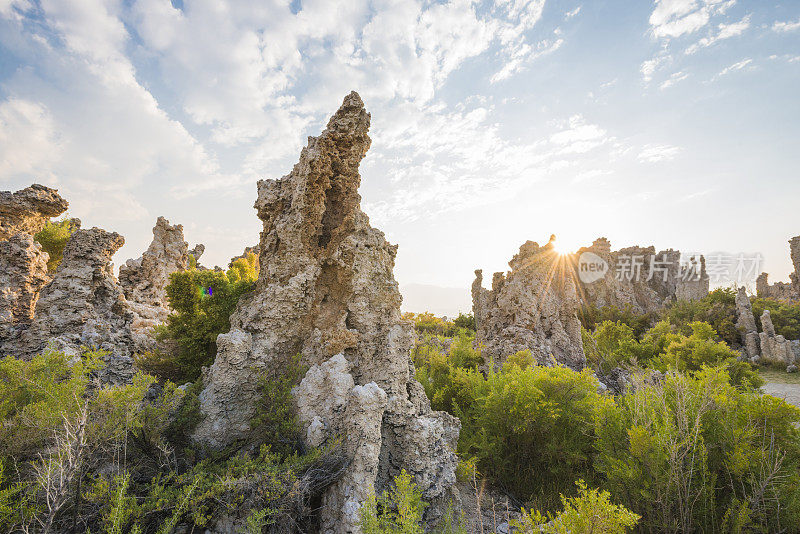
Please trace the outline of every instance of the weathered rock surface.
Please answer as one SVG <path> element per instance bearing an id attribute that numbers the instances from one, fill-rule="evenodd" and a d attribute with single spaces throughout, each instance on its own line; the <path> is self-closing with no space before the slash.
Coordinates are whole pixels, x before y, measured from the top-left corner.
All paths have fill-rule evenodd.
<path id="1" fill-rule="evenodd" d="M 411 353 L 414 328 L 400 318 L 401 297 L 392 273 L 396 251 L 380 231 L 371 227 L 360 206 L 358 165 L 371 144 L 367 134 L 370 118 L 356 92 L 349 94 L 320 137 L 311 137 L 291 173 L 278 180 L 260 180 L 255 208 L 264 224 L 259 245 L 259 277 L 255 290 L 241 299 L 231 319 L 231 331 L 218 337 L 218 352 L 214 364 L 204 372 L 205 389 L 199 397 L 204 418 L 198 427 L 194 438 L 212 447 L 223 447 L 247 436 L 257 394 L 256 373 L 278 374 L 297 353 L 311 369 L 296 397 L 301 404 L 306 396 L 330 397 L 328 408 L 321 404 L 314 412 L 301 408 L 311 444 L 325 442 L 341 432 L 343 447 L 353 461 L 342 479 L 324 494 L 323 532 L 355 532 L 352 524 L 355 505 L 371 490 L 382 491 L 402 467 L 414 476 L 430 506 L 428 517 L 435 517 L 455 479 L 455 448 L 460 424 L 452 415 L 432 411 L 420 384 L 415 381 Z"/>
<path id="2" fill-rule="evenodd" d="M 136 259 L 130 259 L 120 267 L 119 282 L 128 300 L 146 305 L 167 308 L 166 287 L 169 282 L 169 275 L 175 272 L 186 270 L 189 265 L 189 254 L 188 243 L 184 242 L 183 225 L 170 225 L 168 220 L 159 216 L 153 230 L 153 240 L 141 257 Z M 198 253 L 197 247 L 193 252 Z"/>
<path id="3" fill-rule="evenodd" d="M 629 247 L 612 252 L 610 243 L 606 238 L 602 237 L 594 241 L 592 246 L 579 249 L 574 256 L 579 259 L 585 253 L 595 254 L 605 262 L 608 267 L 603 277 L 585 283 L 576 268 L 576 278 L 580 285 L 579 291 L 583 301 L 596 307 L 613 306 L 621 308 L 629 307 L 638 314 L 657 313 L 667 304 L 675 300 L 679 291 L 683 295 L 692 298 L 702 298 L 708 290 L 708 280 L 704 270 L 705 261 L 701 256 L 700 266 L 703 271 L 697 271 L 697 280 L 681 280 L 680 252 L 670 249 L 656 253 L 655 247 Z M 579 267 L 580 261 L 574 263 Z"/>
<path id="4" fill-rule="evenodd" d="M 800 299 L 800 236 L 795 236 L 789 240 L 790 250 L 790 255 L 794 270 L 790 275 L 791 282 L 796 296 Z"/>
<path id="5" fill-rule="evenodd" d="M 751 360 L 758 360 L 760 353 L 760 343 L 756 324 L 752 309 L 751 303 L 744 287 L 740 287 L 737 292 L 735 302 L 737 317 L 737 329 L 741 332 L 742 342 L 745 356 Z"/>
<path id="6" fill-rule="evenodd" d="M 688 264 L 682 267 L 676 285 L 675 299 L 679 300 L 699 300 L 708 295 L 710 283 L 709 277 L 706 271 L 706 261 L 702 254 L 699 258 L 695 257 L 690 258 Z"/>
<path id="7" fill-rule="evenodd" d="M 59 195 L 57 190 L 38 184 L 34 184 L 26 188 L 13 193 L 8 191 L 0 191 L 0 240 L 6 240 L 18 233 L 35 234 L 41 230 L 50 218 L 58 216 L 67 210 L 68 202 Z"/>
<path id="8" fill-rule="evenodd" d="M 761 359 L 766 363 L 776 365 L 783 365 L 789 367 L 795 363 L 795 353 L 793 349 L 791 341 L 786 340 L 784 336 L 776 334 L 771 318 L 769 310 L 765 310 L 760 318 L 762 327 L 762 331 L 759 335 L 761 354 Z"/>
<path id="9" fill-rule="evenodd" d="M 48 254 L 35 242 L 30 234 L 18 233 L 8 239 L 0 242 L 0 346 L 6 341 L 16 338 L 20 330 L 26 328 L 33 319 L 35 306 L 41 289 L 50 279 L 47 270 Z"/>
<path id="10" fill-rule="evenodd" d="M 171 225 L 166 218 L 159 216 L 153 229 L 153 239 L 148 248 L 141 257 L 129 260 L 119 268 L 119 281 L 134 317 L 131 324 L 131 331 L 136 352 L 141 352 L 155 348 L 156 343 L 152 336 L 152 328 L 165 322 L 170 312 L 166 291 L 170 274 L 188 269 L 191 255 L 197 261 L 204 251 L 204 246 L 200 244 L 190 251 L 184 237 L 182 225 Z"/>
<path id="11" fill-rule="evenodd" d="M 798 296 L 792 283 L 780 282 L 769 284 L 768 279 L 768 274 L 764 272 L 758 276 L 756 282 L 757 296 L 763 298 L 769 298 L 788 302 L 792 302 L 798 300 Z"/>
<path id="12" fill-rule="evenodd" d="M 125 243 L 121 235 L 96 228 L 85 230 L 76 230 L 65 247 L 62 261 L 52 280 L 41 291 L 35 310 L 35 316 L 29 328 L 22 334 L 19 346 L 22 357 L 31 357 L 49 346 L 55 349 L 77 354 L 84 347 L 109 351 L 105 376 L 108 381 L 121 382 L 129 379 L 132 374 L 130 323 L 132 316 L 112 268 L 111 257 Z"/>
<path id="13" fill-rule="evenodd" d="M 559 255 L 554 249 L 552 239 L 547 245 L 540 247 L 537 243 L 529 241 L 521 246 L 519 252 L 509 263 L 511 270 L 507 274 L 495 273 L 490 291 L 482 287 L 482 270 L 475 270 L 476 278 L 472 286 L 473 310 L 476 326 L 476 342 L 482 346 L 482 353 L 487 362 L 494 361 L 495 366 L 501 365 L 507 357 L 523 350 L 529 350 L 539 363 L 546 364 L 554 361 L 582 370 L 586 362 L 583 350 L 580 322 L 577 315 L 580 304 L 571 263 L 567 257 Z"/>

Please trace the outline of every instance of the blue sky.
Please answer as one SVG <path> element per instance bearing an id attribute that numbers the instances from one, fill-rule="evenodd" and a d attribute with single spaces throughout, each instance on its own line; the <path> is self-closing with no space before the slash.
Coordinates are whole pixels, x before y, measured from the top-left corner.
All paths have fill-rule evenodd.
<path id="1" fill-rule="evenodd" d="M 122 232 L 127 241 L 115 262 L 139 256 L 146 247 L 157 215 L 184 225 L 188 241 L 206 243 L 205 264 L 222 264 L 258 239 L 259 223 L 252 208 L 256 179 L 281 177 L 291 169 L 307 136 L 317 134 L 348 91 L 358 90 L 372 114 L 372 148 L 362 165 L 362 204 L 374 224 L 400 245 L 395 274 L 401 283 L 468 288 L 475 268 L 500 271 L 524 240 L 546 241 L 551 232 L 572 249 L 603 235 L 617 248 L 637 244 L 695 252 L 761 252 L 772 281 L 789 279 L 788 238 L 800 234 L 800 0 L 776 2 L 729 0 L 594 1 L 513 0 L 488 2 L 351 1 L 200 1 L 0 0 L 0 188 L 17 189 L 36 181 L 56 187 L 72 202 L 70 212 L 85 224 Z"/>

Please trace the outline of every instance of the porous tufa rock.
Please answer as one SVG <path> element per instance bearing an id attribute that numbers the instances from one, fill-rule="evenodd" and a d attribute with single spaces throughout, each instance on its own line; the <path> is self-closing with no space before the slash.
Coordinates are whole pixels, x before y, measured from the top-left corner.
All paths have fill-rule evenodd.
<path id="1" fill-rule="evenodd" d="M 188 269 L 191 255 L 197 261 L 204 251 L 204 246 L 200 244 L 190 251 L 184 237 L 182 225 L 171 225 L 167 219 L 159 216 L 153 229 L 153 239 L 148 248 L 141 257 L 129 260 L 119 268 L 119 281 L 134 316 L 131 325 L 131 329 L 136 351 L 141 352 L 154 349 L 157 345 L 152 335 L 152 329 L 165 322 L 170 312 L 166 291 L 170 274 Z"/>
<path id="2" fill-rule="evenodd" d="M 63 214 L 68 208 L 68 202 L 59 195 L 57 190 L 38 184 L 34 184 L 26 188 L 15 192 L 0 191 L 0 240 L 7 240 L 16 234 L 23 233 L 32 235 L 38 233 L 51 218 Z"/>
<path id="3" fill-rule="evenodd" d="M 131 378 L 132 372 L 130 324 L 132 317 L 123 293 L 113 273 L 111 257 L 124 243 L 124 238 L 116 233 L 107 232 L 97 227 L 86 230 L 78 230 L 71 236 L 64 249 L 63 258 L 52 280 L 41 291 L 35 310 L 35 316 L 29 328 L 22 334 L 19 346 L 23 357 L 29 358 L 49 347 L 77 355 L 84 347 L 108 351 L 104 376 L 107 381 L 116 383 L 125 382 Z"/>
<path id="4" fill-rule="evenodd" d="M 615 306 L 619 308 L 629 308 L 637 314 L 658 313 L 669 303 L 679 298 L 698 299 L 708 294 L 708 277 L 705 271 L 705 261 L 703 257 L 699 257 L 699 264 L 687 264 L 682 272 L 680 262 L 681 252 L 670 249 L 657 252 L 655 247 L 628 247 L 612 252 L 609 240 L 603 237 L 594 241 L 592 246 L 579 249 L 575 255 L 576 277 L 578 281 L 581 298 L 585 303 L 598 307 Z M 607 270 L 602 278 L 584 282 L 579 273 L 581 254 L 592 253 L 600 257 L 607 264 Z"/>
<path id="5" fill-rule="evenodd" d="M 371 227 L 360 207 L 358 167 L 371 143 L 368 133 L 370 117 L 357 93 L 349 94 L 319 137 L 310 137 L 291 173 L 278 180 L 259 180 L 255 207 L 263 224 L 259 246 L 259 277 L 254 290 L 241 298 L 231 318 L 231 331 L 218 337 L 218 352 L 214 364 L 204 372 L 200 406 L 205 417 L 196 429 L 195 440 L 217 449 L 246 439 L 258 394 L 255 384 L 257 374 L 279 375 L 298 353 L 302 363 L 314 370 L 338 354 L 349 364 L 346 386 L 347 397 L 338 397 L 352 420 L 324 427 L 323 420 L 305 419 L 312 432 L 306 434 L 309 444 L 328 439 L 335 426 L 341 427 L 344 448 L 352 461 L 341 480 L 324 494 L 323 531 L 338 532 L 342 528 L 333 518 L 352 523 L 355 507 L 370 491 L 383 491 L 403 467 L 414 476 L 426 500 L 432 504 L 426 513 L 429 520 L 441 514 L 455 480 L 455 449 L 460 423 L 447 413 L 433 412 L 420 384 L 415 379 L 410 355 L 414 338 L 412 325 L 400 318 L 401 297 L 392 272 L 397 248 L 389 244 L 381 231 Z M 362 449 L 359 439 L 370 435 L 371 450 Z M 382 399 L 380 391 L 387 396 L 382 417 L 376 415 Z M 375 449 L 380 452 L 378 462 L 373 466 Z M 375 441 L 378 427 L 381 440 Z"/>
<path id="6" fill-rule="evenodd" d="M 750 300 L 744 287 L 740 287 L 737 291 L 735 302 L 737 317 L 737 321 L 736 325 L 741 334 L 745 357 L 751 360 L 759 358 L 760 352 L 760 342 Z"/>
<path id="7" fill-rule="evenodd" d="M 47 269 L 47 263 L 49 256 L 33 238 L 30 234 L 18 233 L 8 239 L 0 242 L 0 344 L 16 338 L 20 330 L 25 328 L 33 321 L 35 307 L 41 288 L 50 280 Z M 4 349 L 0 349 L 1 356 Z"/>
<path id="8" fill-rule="evenodd" d="M 476 278 L 472 286 L 473 310 L 476 326 L 476 342 L 482 346 L 482 354 L 487 363 L 493 361 L 499 367 L 507 357 L 524 350 L 529 350 L 539 363 L 547 364 L 554 360 L 575 369 L 581 369 L 586 365 L 581 336 L 581 326 L 577 314 L 580 304 L 574 279 L 573 269 L 566 257 L 559 255 L 554 249 L 552 241 L 540 248 L 537 243 L 529 241 L 522 245 L 519 252 L 509 263 L 511 270 L 505 275 L 495 272 L 492 282 L 492 289 L 482 288 L 482 270 L 475 271 Z"/>
<path id="9" fill-rule="evenodd" d="M 764 310 L 761 319 L 762 331 L 759 335 L 761 354 L 761 359 L 768 364 L 790 366 L 794 364 L 795 360 L 795 353 L 791 341 L 786 340 L 784 336 L 776 334 L 769 310 Z"/>

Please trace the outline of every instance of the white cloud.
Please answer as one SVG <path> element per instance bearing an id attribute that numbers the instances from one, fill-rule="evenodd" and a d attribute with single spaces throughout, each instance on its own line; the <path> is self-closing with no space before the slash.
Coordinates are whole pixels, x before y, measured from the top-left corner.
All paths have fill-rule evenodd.
<path id="1" fill-rule="evenodd" d="M 565 14 L 565 19 L 567 20 L 572 18 L 576 16 L 580 13 L 582 6 L 578 6 L 578 7 L 566 13 Z"/>
<path id="2" fill-rule="evenodd" d="M 659 85 L 659 89 L 663 90 L 668 88 L 689 77 L 689 75 L 682 71 L 674 73 L 666 80 Z"/>
<path id="3" fill-rule="evenodd" d="M 559 49 L 565 40 L 559 38 L 554 40 L 544 40 L 537 43 L 536 47 L 531 47 L 526 45 L 515 50 L 509 58 L 501 70 L 494 74 L 490 80 L 492 84 L 506 79 L 523 70 L 526 64 L 540 57 L 551 53 Z"/>
<path id="4" fill-rule="evenodd" d="M 606 131 L 597 125 L 587 123 L 581 115 L 575 115 L 569 118 L 568 127 L 550 136 L 550 142 L 561 147 L 559 152 L 563 154 L 570 154 L 585 153 L 607 142 L 608 140 Z"/>
<path id="5" fill-rule="evenodd" d="M 719 41 L 741 35 L 750 25 L 750 14 L 739 21 L 731 24 L 719 24 L 717 33 L 701 39 L 696 43 L 688 47 L 685 51 L 686 54 L 692 54 L 703 48 L 711 46 Z"/>
<path id="6" fill-rule="evenodd" d="M 648 144 L 643 147 L 638 156 L 638 161 L 646 163 L 655 163 L 663 161 L 667 161 L 675 158 L 680 153 L 681 148 L 676 146 L 664 144 Z"/>
<path id="7" fill-rule="evenodd" d="M 670 61 L 669 56 L 659 56 L 645 61 L 641 64 L 640 69 L 644 81 L 647 82 L 651 81 L 656 71 Z"/>
<path id="8" fill-rule="evenodd" d="M 27 174 L 51 182 L 55 179 L 50 172 L 51 165 L 58 159 L 61 149 L 52 116 L 44 106 L 38 103 L 16 98 L 0 103 L 0 177 L 10 177 Z"/>
<path id="9" fill-rule="evenodd" d="M 791 32 L 800 29 L 800 18 L 796 21 L 777 21 L 773 24 L 772 29 L 773 31 L 781 33 Z"/>
<path id="10" fill-rule="evenodd" d="M 753 60 L 751 58 L 747 58 L 729 66 L 725 68 L 717 74 L 714 78 L 715 79 L 735 71 L 741 70 L 745 68 L 752 63 Z"/>

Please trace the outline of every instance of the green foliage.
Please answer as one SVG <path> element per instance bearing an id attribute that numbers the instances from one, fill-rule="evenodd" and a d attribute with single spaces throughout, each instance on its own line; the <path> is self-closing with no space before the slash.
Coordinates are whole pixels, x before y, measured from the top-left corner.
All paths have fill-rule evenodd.
<path id="1" fill-rule="evenodd" d="M 657 318 L 654 314 L 637 314 L 629 304 L 621 308 L 614 306 L 609 306 L 597 307 L 593 305 L 584 305 L 578 314 L 583 328 L 591 332 L 600 324 L 607 321 L 614 323 L 622 323 L 631 329 L 635 338 L 639 339 L 642 335 L 652 324 L 656 322 Z"/>
<path id="2" fill-rule="evenodd" d="M 798 523 L 800 487 L 800 433 L 795 425 L 800 421 L 800 410 L 774 398 L 734 387 L 724 369 L 704 367 L 692 377 L 671 371 L 661 383 L 641 383 L 604 407 L 595 426 L 597 455 L 594 466 L 606 479 L 605 486 L 625 506 L 642 515 L 642 529 L 652 532 L 720 532 L 736 525 L 748 527 L 743 531 L 776 532 Z"/>
<path id="3" fill-rule="evenodd" d="M 574 497 L 561 496 L 563 510 L 557 514 L 548 513 L 544 514 L 538 511 L 525 512 L 521 521 L 513 525 L 525 533 L 562 534 L 584 533 L 601 534 L 624 534 L 635 527 L 641 517 L 620 505 L 615 505 L 611 501 L 609 492 L 596 489 L 589 489 L 582 479 L 575 483 L 578 489 L 578 495 Z"/>
<path id="4" fill-rule="evenodd" d="M 766 298 L 754 298 L 752 301 L 752 308 L 759 330 L 762 330 L 760 318 L 765 310 L 769 310 L 771 319 L 775 328 L 776 334 L 782 335 L 787 339 L 795 340 L 800 338 L 800 303 L 788 303 Z"/>
<path id="5" fill-rule="evenodd" d="M 75 219 L 65 218 L 47 222 L 43 229 L 34 236 L 35 241 L 41 244 L 43 250 L 48 253 L 50 257 L 47 264 L 48 271 L 53 272 L 56 270 L 62 259 L 65 246 L 71 236 L 79 227 L 79 222 Z"/>
<path id="6" fill-rule="evenodd" d="M 394 488 L 378 496 L 371 495 L 359 510 L 360 516 L 359 526 L 365 534 L 423 534 L 425 530 L 421 523 L 424 510 L 427 505 L 422 499 L 422 491 L 418 489 L 411 476 L 404 470 L 394 478 Z"/>
<path id="7" fill-rule="evenodd" d="M 444 317 L 436 317 L 433 313 L 427 312 L 417 314 L 409 312 L 402 315 L 405 320 L 412 321 L 417 332 L 423 334 L 451 337 L 456 336 L 459 332 L 468 333 L 475 331 L 475 324 L 473 314 L 465 314 L 461 313 L 455 320 L 451 320 Z"/>
<path id="8" fill-rule="evenodd" d="M 683 372 L 697 372 L 705 366 L 717 366 L 726 369 L 734 384 L 749 388 L 759 387 L 764 383 L 749 363 L 738 361 L 739 353 L 730 348 L 726 343 L 717 341 L 716 332 L 709 323 L 695 321 L 680 329 L 665 321 L 661 321 L 643 334 L 640 341 L 636 340 L 631 328 L 622 323 L 606 321 L 599 324 L 594 332 L 583 331 L 583 340 L 588 362 L 601 373 L 606 373 L 611 369 L 618 366 L 640 365 L 664 371 L 674 369 Z"/>
<path id="9" fill-rule="evenodd" d="M 260 443 L 270 444 L 273 450 L 284 455 L 288 455 L 302 448 L 299 419 L 295 411 L 291 389 L 297 385 L 308 370 L 300 364 L 300 355 L 296 355 L 279 376 L 263 375 L 259 380 L 258 384 L 259 398 L 256 404 L 254 417 L 251 422 L 252 434 L 257 437 Z"/>
<path id="10" fill-rule="evenodd" d="M 728 288 L 718 288 L 701 299 L 692 301 L 682 300 L 673 303 L 664 313 L 666 320 L 683 334 L 688 336 L 691 332 L 690 324 L 694 322 L 705 322 L 711 325 L 720 338 L 731 346 L 737 346 L 740 341 L 740 334 L 736 326 L 735 290 Z"/>
<path id="11" fill-rule="evenodd" d="M 169 284 L 166 289 L 170 305 L 173 311 L 168 318 L 165 328 L 158 333 L 159 339 L 177 344 L 173 366 L 168 365 L 163 355 L 152 355 L 139 359 L 140 365 L 152 372 L 169 372 L 158 376 L 178 382 L 195 380 L 200 374 L 201 368 L 211 364 L 216 353 L 216 340 L 218 335 L 230 329 L 230 317 L 240 297 L 253 288 L 256 278 L 255 255 L 251 254 L 246 258 L 237 259 L 227 272 L 212 270 L 189 270 L 171 274 Z"/>

